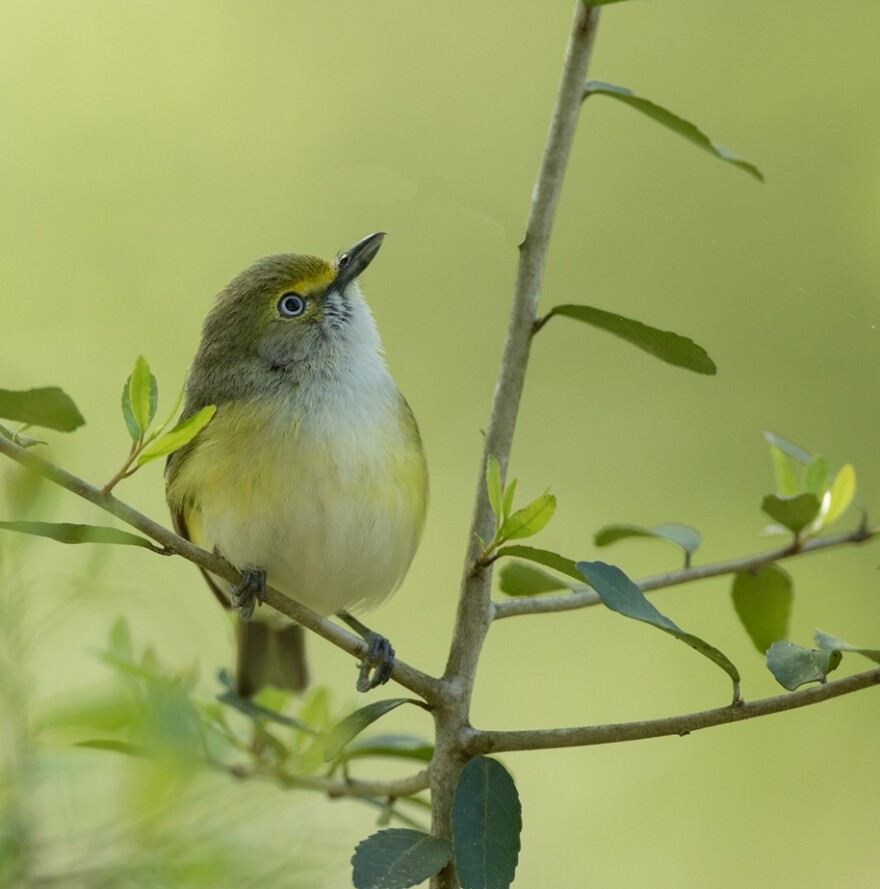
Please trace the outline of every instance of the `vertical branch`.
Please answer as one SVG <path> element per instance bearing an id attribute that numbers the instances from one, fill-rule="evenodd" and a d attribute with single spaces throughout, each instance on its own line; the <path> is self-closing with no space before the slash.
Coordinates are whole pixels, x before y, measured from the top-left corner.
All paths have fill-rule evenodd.
<path id="1" fill-rule="evenodd" d="M 488 541 L 494 532 L 494 520 L 484 481 L 488 455 L 494 456 L 506 472 L 522 392 L 550 237 L 580 110 L 584 85 L 600 11 L 577 1 L 556 100 L 532 198 L 525 238 L 522 243 L 505 346 L 486 434 L 453 636 L 443 682 L 443 701 L 435 708 L 436 746 L 431 768 L 432 828 L 435 835 L 448 837 L 453 793 L 466 758 L 463 749 L 463 730 L 468 726 L 471 697 L 480 652 L 493 615 L 490 596 L 491 568 L 478 564 L 479 547 L 478 536 Z M 453 889 L 457 884 L 451 865 L 432 880 L 432 889 Z"/>

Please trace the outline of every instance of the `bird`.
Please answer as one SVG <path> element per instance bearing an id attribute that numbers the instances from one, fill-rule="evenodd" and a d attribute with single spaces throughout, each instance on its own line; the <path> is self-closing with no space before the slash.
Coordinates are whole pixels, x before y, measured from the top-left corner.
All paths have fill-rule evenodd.
<path id="1" fill-rule="evenodd" d="M 362 665 L 358 688 L 363 691 L 388 680 L 393 664 L 394 650 L 385 638 L 369 631 L 351 613 L 378 606 L 400 586 L 422 537 L 428 501 L 428 472 L 420 431 L 410 406 L 390 376 L 376 324 L 359 286 L 359 278 L 377 255 L 386 233 L 376 231 L 330 261 L 292 253 L 262 257 L 232 280 L 218 295 L 203 324 L 199 346 L 186 380 L 182 421 L 209 405 L 216 405 L 215 415 L 191 442 L 169 456 L 165 472 L 166 496 L 176 531 L 200 547 L 220 555 L 243 574 L 234 588 L 203 570 L 208 585 L 225 608 L 238 608 L 236 690 L 249 697 L 267 685 L 300 692 L 309 684 L 303 628 L 269 608 L 257 609 L 268 585 L 322 615 L 338 615 L 367 638 L 370 652 Z"/>

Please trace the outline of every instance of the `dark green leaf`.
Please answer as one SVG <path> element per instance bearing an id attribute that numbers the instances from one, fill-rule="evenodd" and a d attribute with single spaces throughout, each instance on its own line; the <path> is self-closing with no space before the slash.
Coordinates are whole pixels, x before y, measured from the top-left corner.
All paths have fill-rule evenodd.
<path id="1" fill-rule="evenodd" d="M 764 654 L 773 642 L 786 639 L 793 596 L 793 587 L 790 575 L 778 565 L 770 564 L 753 573 L 737 573 L 732 584 L 732 598 L 735 610 L 752 641 L 760 653 Z"/>
<path id="2" fill-rule="evenodd" d="M 802 493 L 792 496 L 768 495 L 763 498 L 762 505 L 762 510 L 775 521 L 796 534 L 800 532 L 815 519 L 819 512 L 821 504 L 818 498 L 812 493 Z"/>
<path id="3" fill-rule="evenodd" d="M 782 437 L 768 431 L 764 431 L 763 435 L 768 444 L 778 448 L 799 462 L 805 465 L 809 464 L 812 459 L 812 455 L 792 442 Z"/>
<path id="4" fill-rule="evenodd" d="M 402 705 L 408 703 L 415 704 L 421 706 L 421 702 L 414 699 L 397 698 L 378 701 L 372 703 L 350 714 L 334 726 L 328 734 L 324 754 L 324 760 L 329 762 L 334 759 L 349 742 L 371 724 L 384 715 Z"/>
<path id="5" fill-rule="evenodd" d="M 615 566 L 600 562 L 584 562 L 577 562 L 577 568 L 597 593 L 607 607 L 625 616 L 650 624 L 679 639 L 702 654 L 726 672 L 734 684 L 734 700 L 739 700 L 739 686 L 740 678 L 737 668 L 723 653 L 700 638 L 682 630 L 668 618 L 662 614 L 649 602 L 640 589 L 625 573 Z"/>
<path id="6" fill-rule="evenodd" d="M 501 570 L 499 586 L 501 591 L 510 596 L 516 597 L 523 596 L 531 596 L 564 589 L 571 589 L 568 584 L 539 569 L 517 562 L 512 562 L 504 565 Z"/>
<path id="7" fill-rule="evenodd" d="M 0 522 L 0 530 L 9 530 L 52 539 L 62 543 L 70 544 L 93 543 L 131 545 L 152 549 L 156 546 L 145 538 L 114 528 L 79 524 L 18 521 Z"/>
<path id="8" fill-rule="evenodd" d="M 519 544 L 501 547 L 495 554 L 499 557 L 505 556 L 521 558 L 538 563 L 571 577 L 579 582 L 583 581 L 582 576 L 578 570 L 574 561 L 551 551 Z"/>
<path id="9" fill-rule="evenodd" d="M 58 387 L 45 387 L 19 391 L 0 389 L 0 417 L 30 425 L 66 432 L 71 432 L 86 422 L 70 397 Z"/>
<path id="10" fill-rule="evenodd" d="M 586 83 L 585 95 L 603 95 L 624 103 L 646 115 L 663 126 L 684 138 L 696 146 L 720 159 L 741 169 L 759 181 L 763 182 L 763 175 L 755 165 L 736 156 L 724 147 L 713 142 L 697 126 L 655 103 L 637 96 L 629 89 L 611 84 L 595 81 Z"/>
<path id="11" fill-rule="evenodd" d="M 555 495 L 545 494 L 537 498 L 526 506 L 514 512 L 504 520 L 501 530 L 501 536 L 503 540 L 524 539 L 535 535 L 547 525 L 555 513 L 557 503 Z"/>
<path id="12" fill-rule="evenodd" d="M 606 526 L 597 531 L 594 537 L 594 544 L 599 547 L 606 546 L 619 540 L 634 537 L 646 537 L 667 540 L 676 544 L 689 555 L 696 551 L 701 543 L 701 535 L 697 530 L 685 525 L 676 523 L 664 523 L 649 527 L 626 524 L 615 524 Z"/>
<path id="13" fill-rule="evenodd" d="M 483 757 L 475 757 L 464 767 L 455 792 L 452 809 L 452 829 L 454 856 L 459 881 L 463 889 L 505 889 L 512 883 L 518 861 L 522 825 L 520 801 L 513 779 L 498 761 Z"/>
<path id="14" fill-rule="evenodd" d="M 825 682 L 828 673 L 832 672 L 839 664 L 842 656 L 839 650 L 827 650 L 807 649 L 787 641 L 776 641 L 768 650 L 766 656 L 766 664 L 778 682 L 789 691 L 793 691 L 800 686 L 809 682 Z"/>
<path id="15" fill-rule="evenodd" d="M 397 735 L 383 735 L 360 739 L 352 742 L 340 753 L 340 758 L 346 761 L 351 759 L 380 756 L 413 760 L 427 762 L 431 760 L 434 749 L 433 745 L 422 739 L 414 736 L 401 734 Z"/>
<path id="16" fill-rule="evenodd" d="M 621 338 L 663 361 L 701 374 L 714 375 L 717 369 L 714 363 L 704 349 L 689 339 L 669 331 L 664 331 L 611 312 L 583 305 L 561 305 L 553 308 L 548 316 L 559 315 L 584 322 Z"/>
<path id="17" fill-rule="evenodd" d="M 177 424 L 165 434 L 156 439 L 144 448 L 135 464 L 139 467 L 152 460 L 159 458 L 175 451 L 187 444 L 208 424 L 216 412 L 216 406 L 210 404 Z"/>
<path id="18" fill-rule="evenodd" d="M 420 831 L 404 828 L 390 828 L 375 833 L 358 844 L 352 859 L 353 882 L 356 889 L 407 889 L 423 882 L 436 874 L 449 863 L 452 856 L 452 848 L 448 841 Z"/>
<path id="19" fill-rule="evenodd" d="M 814 635 L 818 649 L 845 652 L 858 653 L 877 663 L 880 663 L 880 650 L 854 646 L 836 637 L 817 631 Z"/>

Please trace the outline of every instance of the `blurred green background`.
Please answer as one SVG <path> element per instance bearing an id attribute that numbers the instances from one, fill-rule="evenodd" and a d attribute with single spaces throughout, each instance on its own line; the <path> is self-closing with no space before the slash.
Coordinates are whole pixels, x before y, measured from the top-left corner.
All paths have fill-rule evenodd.
<path id="1" fill-rule="evenodd" d="M 149 357 L 167 409 L 182 381 L 213 295 L 257 256 L 288 250 L 331 256 L 377 228 L 390 234 L 364 282 L 395 375 L 420 420 L 432 472 L 432 506 L 422 547 L 401 593 L 371 619 L 406 660 L 434 673 L 443 668 L 486 418 L 503 340 L 517 251 L 567 38 L 572 3 L 482 2 L 144 2 L 8 0 L 0 5 L 0 267 L 2 271 L 0 386 L 62 384 L 89 421 L 74 436 L 51 435 L 50 458 L 97 484 L 109 479 L 129 447 L 118 407 L 121 387 L 138 353 Z M 561 501 L 557 517 L 536 543 L 577 558 L 608 558 L 636 577 L 677 566 L 674 549 L 653 541 L 596 551 L 591 533 L 608 522 L 685 521 L 705 534 L 698 561 L 733 556 L 762 548 L 760 498 L 773 487 L 763 428 L 857 469 L 861 496 L 876 520 L 880 505 L 876 371 L 880 348 L 880 119 L 877 114 L 879 5 L 659 0 L 615 5 L 603 12 L 590 76 L 626 86 L 673 109 L 764 171 L 763 186 L 621 106 L 597 96 L 582 117 L 550 254 L 543 304 L 586 302 L 691 336 L 717 360 L 717 378 L 695 377 L 572 322 L 555 320 L 536 341 L 511 465 L 523 498 L 551 487 Z M 218 886 L 235 885 L 344 887 L 353 845 L 374 829 L 376 814 L 360 806 L 208 775 L 167 796 L 153 794 L 147 766 L 43 737 L 36 749 L 22 749 L 11 724 L 27 727 L 109 676 L 95 656 L 118 615 L 171 666 L 199 665 L 202 694 L 216 694 L 216 670 L 232 661 L 231 629 L 190 564 L 139 551 L 102 552 L 4 537 L 2 575 L 6 758 L 19 772 L 6 787 L 2 836 L 28 843 L 34 873 L 80 873 L 52 885 L 95 886 L 88 869 L 167 858 L 179 865 L 143 886 Z M 680 738 L 609 747 L 503 756 L 519 782 L 525 825 L 517 886 L 672 887 L 874 883 L 880 876 L 876 831 L 878 717 L 875 691 L 805 710 Z M 609 612 L 589 611 L 500 622 L 489 634 L 472 715 L 477 727 L 536 727 L 642 719 L 718 706 L 729 700 L 728 679 L 684 646 Z M 788 565 L 797 581 L 791 640 L 809 645 L 814 627 L 863 645 L 880 646 L 877 546 L 808 557 Z M 747 699 L 779 692 L 732 613 L 726 579 L 659 593 L 653 601 L 682 626 L 709 639 L 741 666 Z M 357 705 L 351 660 L 318 640 L 309 640 L 316 678 L 330 688 L 338 710 Z M 119 496 L 164 521 L 162 471 L 155 463 L 119 488 Z M 39 504 L 35 517 L 102 523 L 107 517 L 60 492 Z M 425 715 L 397 710 L 382 728 L 428 733 Z M 849 656 L 840 674 L 868 666 Z M 15 469 L 0 465 L 7 491 Z"/>

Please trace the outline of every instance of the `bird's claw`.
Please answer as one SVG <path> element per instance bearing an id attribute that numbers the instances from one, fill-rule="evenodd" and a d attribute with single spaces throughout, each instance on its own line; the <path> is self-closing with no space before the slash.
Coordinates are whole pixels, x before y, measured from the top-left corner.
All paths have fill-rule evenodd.
<path id="1" fill-rule="evenodd" d="M 377 633 L 370 631 L 364 637 L 368 647 L 367 653 L 359 665 L 359 675 L 356 688 L 360 692 L 366 692 L 389 681 L 395 662 L 395 652 L 389 640 Z"/>
<path id="2" fill-rule="evenodd" d="M 255 570 L 251 569 L 242 571 L 242 581 L 236 586 L 232 587 L 232 606 L 240 609 L 240 619 L 246 622 L 250 620 L 257 605 L 266 600 L 266 572 L 262 570 Z"/>

